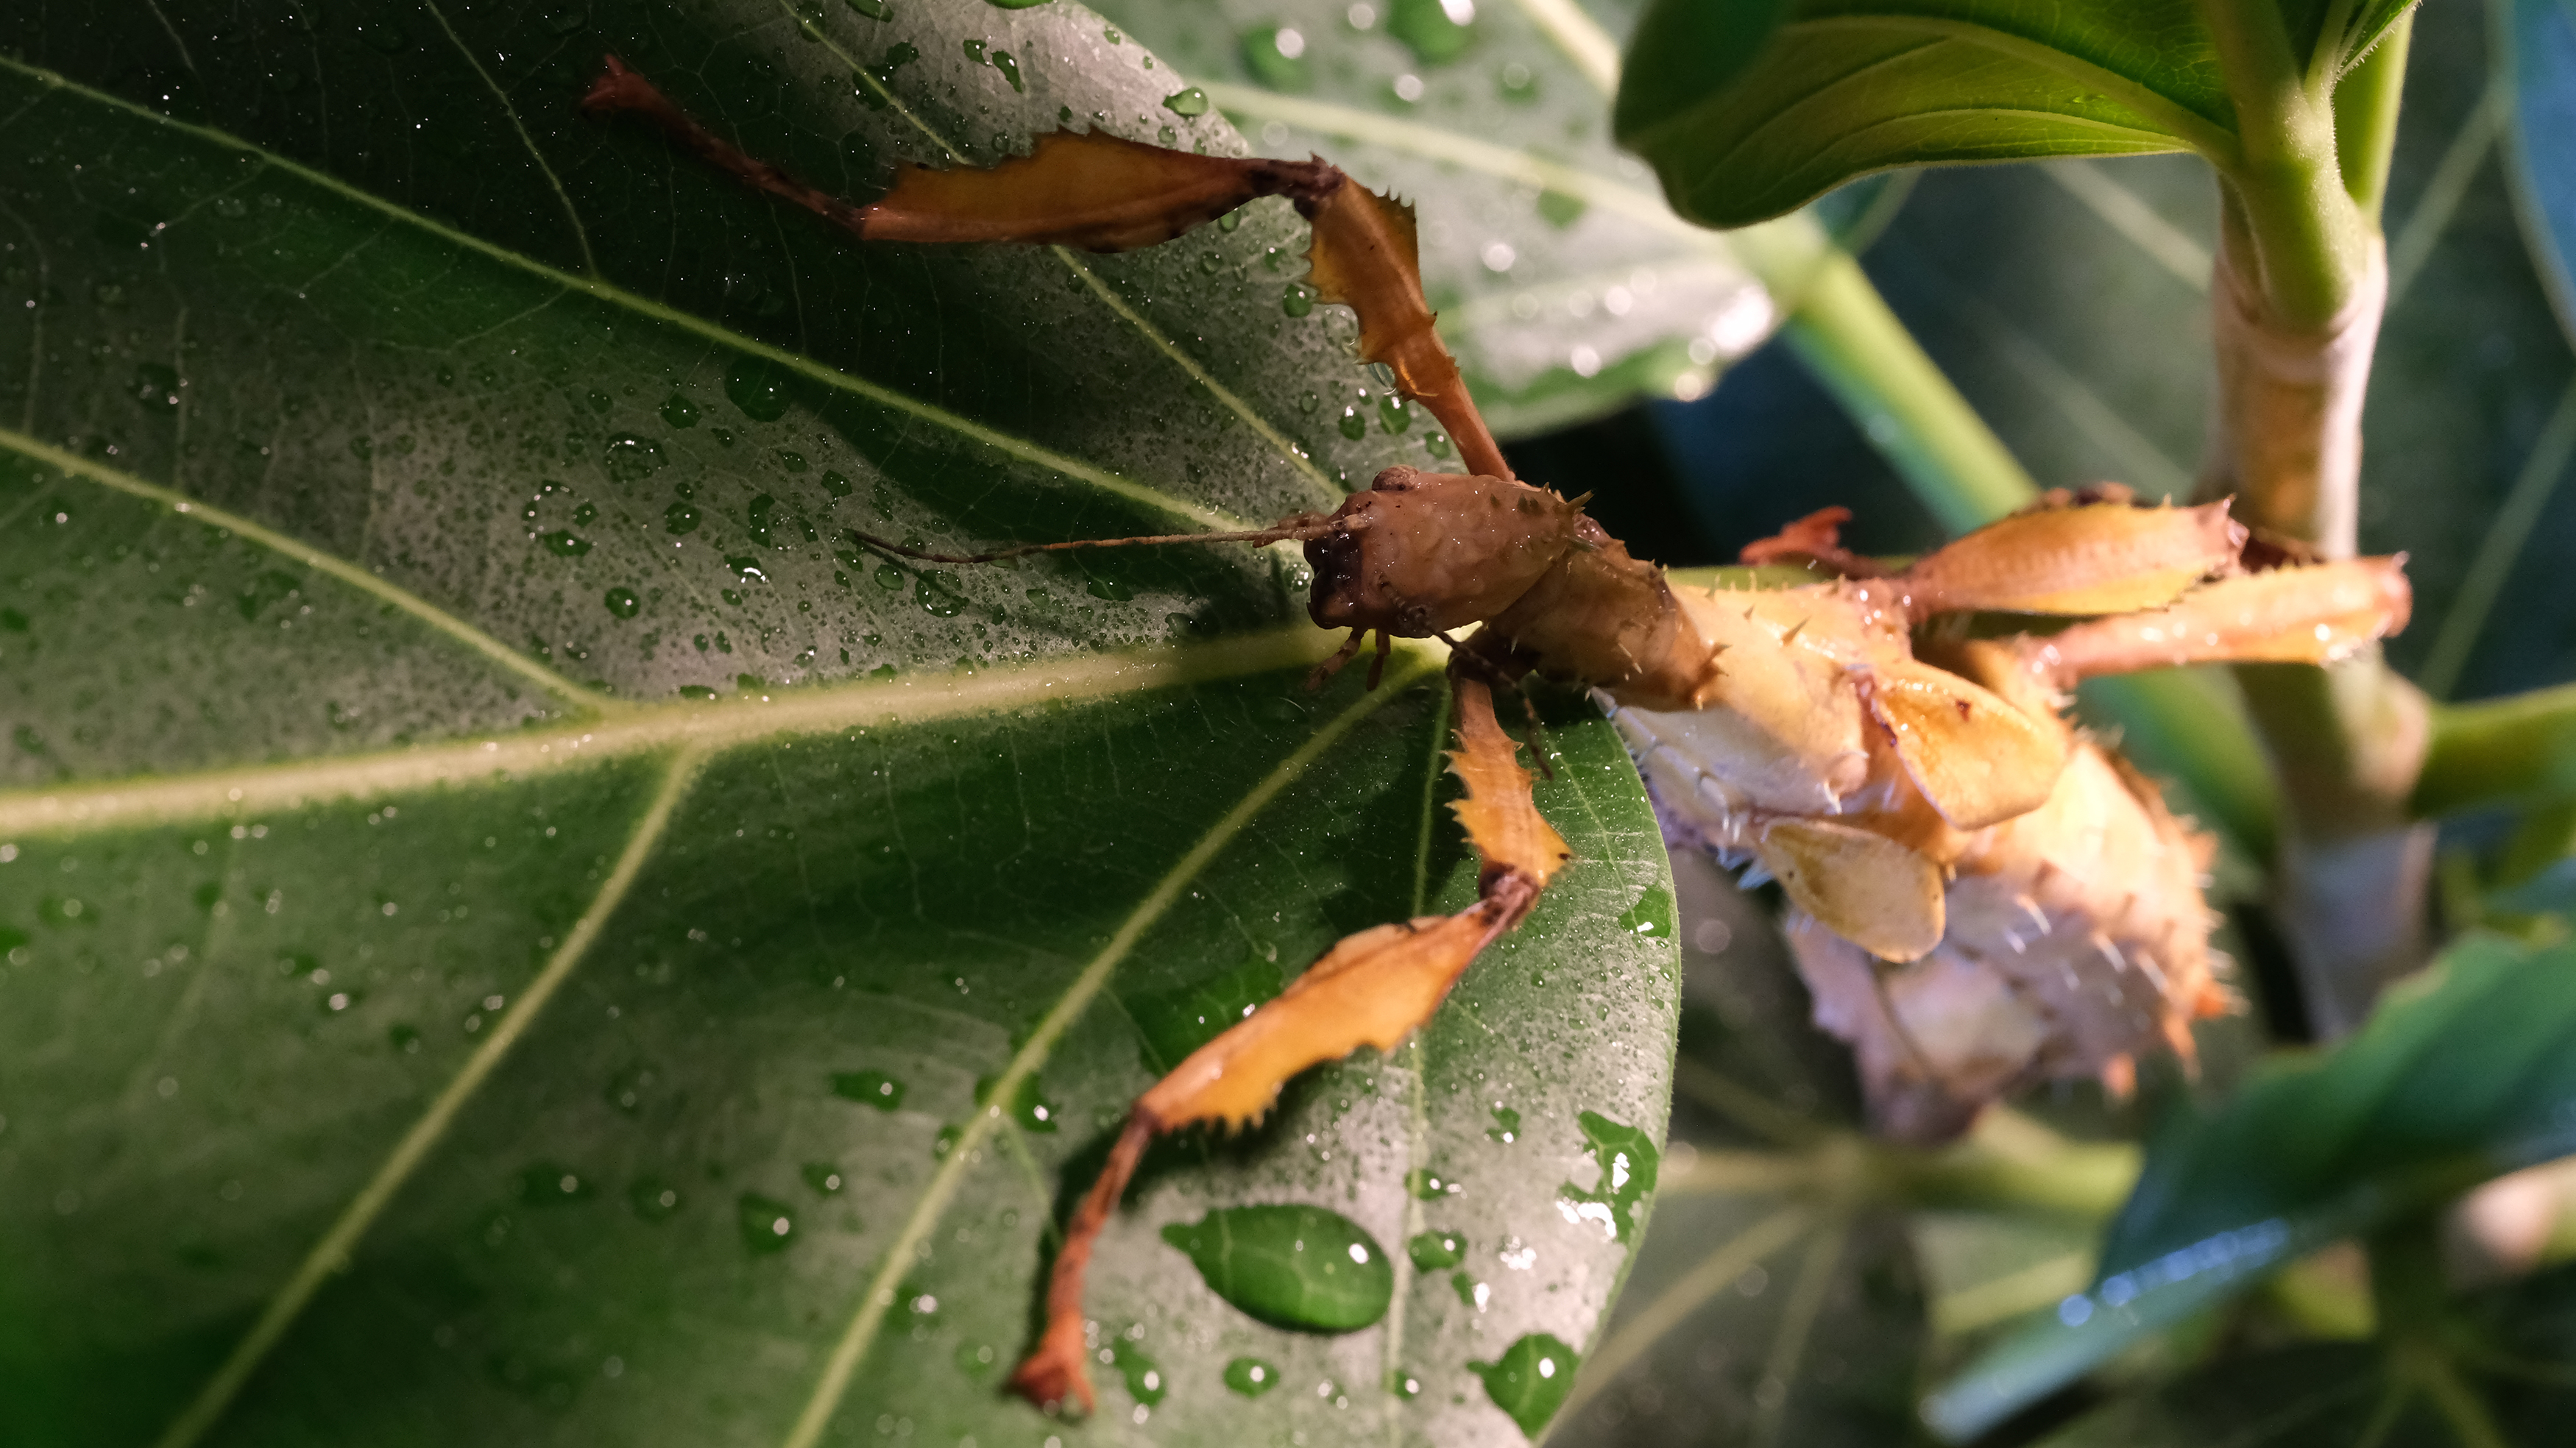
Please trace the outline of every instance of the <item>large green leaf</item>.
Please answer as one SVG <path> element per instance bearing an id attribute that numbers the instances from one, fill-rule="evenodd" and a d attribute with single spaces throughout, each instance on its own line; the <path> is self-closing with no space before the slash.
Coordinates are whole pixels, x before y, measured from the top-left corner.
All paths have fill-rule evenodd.
<path id="1" fill-rule="evenodd" d="M 1185 550 L 950 574 L 891 565 L 847 544 L 853 526 L 947 543 L 1211 525 L 1320 505 L 1389 462 L 1426 459 L 1420 434 L 1343 439 L 1321 400 L 1355 373 L 1331 326 L 1278 305 L 1302 230 L 1281 204 L 1139 256 L 870 249 L 730 190 L 644 133 L 583 123 L 571 110 L 602 50 L 618 50 L 749 147 L 854 192 L 898 159 L 990 158 L 1070 112 L 1125 133 L 1240 151 L 1222 120 L 1168 109 L 1169 72 L 1080 8 L 771 7 L 742 0 L 698 9 L 247 5 L 195 17 L 122 2 L 0 15 L 0 706 L 10 730 L 0 825 L 0 1436 L 11 1442 L 809 1442 L 884 1434 L 1034 1443 L 1053 1430 L 997 1385 L 1028 1336 L 1052 1222 L 1154 1070 L 1351 929 L 1468 898 L 1469 859 L 1438 805 L 1442 697 L 1414 655 L 1379 693 L 1297 686 L 1328 640 L 1300 620 L 1293 559 Z M 1472 1367 L 1539 1333 L 1587 1348 L 1643 1218 L 1642 1197 L 1608 1231 L 1578 1209 L 1601 1175 L 1598 1121 L 1661 1138 L 1674 1008 L 1661 850 L 1632 773 L 1604 726 L 1560 711 L 1543 803 L 1581 857 L 1528 926 L 1484 961 L 1416 1045 L 1310 1076 L 1257 1133 L 1160 1151 L 1095 1261 L 1092 1306 L 1109 1333 L 1097 1442 L 1370 1433 L 1444 1443 L 1516 1432 Z M 1400 1261 L 1387 1317 L 1344 1336 L 1280 1330 L 1228 1306 L 1158 1229 L 1242 1203 L 1329 1209 L 1390 1249 L 1434 1226 L 1514 1257 L 1481 1304 Z M 1285 1389 L 1250 1403 L 1227 1386 L 1236 1359 L 1261 1358 Z"/>
<path id="2" fill-rule="evenodd" d="M 2238 1293 L 2268 1270 L 2338 1238 L 2422 1208 L 2489 1176 L 2576 1150 L 2576 1058 L 2564 1046 L 2576 1023 L 2576 948 L 2535 953 L 2489 936 L 2457 945 L 2431 970 L 2389 994 L 2364 1030 L 2330 1055 L 2274 1063 L 2214 1113 L 2178 1112 L 2152 1142 L 2138 1186 L 2107 1236 L 2095 1285 L 2000 1345 L 1926 1402 L 1925 1418 L 1953 1440 L 1972 1436 L 2142 1339 Z"/>
<path id="3" fill-rule="evenodd" d="M 1680 219 L 1650 187 L 1644 167 L 1612 144 L 1607 114 L 1620 37 L 1566 0 L 1374 0 L 1108 0 L 1103 11 L 1178 65 L 1270 155 L 1325 154 L 1376 188 L 1412 199 L 1420 210 L 1424 281 L 1442 326 L 1497 434 L 1508 437 L 1560 426 L 1646 396 L 1700 396 L 1722 368 L 1761 342 L 1794 301 L 1801 271 L 1823 245 L 1817 225 L 1803 217 L 1746 237 L 1722 238 Z M 1378 425 L 1375 384 L 1360 379 L 1335 400 L 1358 425 Z"/>
<path id="4" fill-rule="evenodd" d="M 1615 112 L 1619 140 L 1652 161 L 1678 211 L 1713 225 L 1739 225 L 1779 214 L 1853 177 L 1901 166 L 2195 150 L 2221 157 L 2234 149 L 2235 114 L 2201 7 L 2193 0 L 1773 0 L 1757 5 L 1715 5 L 1696 0 L 1658 0 L 1636 32 Z M 2405 6 L 2386 0 L 2345 9 L 2315 0 L 2279 6 L 2291 51 L 2335 67 L 2361 55 Z M 2335 15 L 2345 17 L 2334 42 L 2322 38 Z M 2248 24 L 2266 24 L 2265 6 L 2249 13 Z"/>

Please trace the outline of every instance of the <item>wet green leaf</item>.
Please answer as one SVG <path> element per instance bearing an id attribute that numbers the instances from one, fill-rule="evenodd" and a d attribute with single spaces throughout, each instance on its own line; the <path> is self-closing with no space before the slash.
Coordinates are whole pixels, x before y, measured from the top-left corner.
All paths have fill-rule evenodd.
<path id="1" fill-rule="evenodd" d="M 2521 212 L 2536 261 L 2564 325 L 2576 336 L 2576 18 L 2554 0 L 2497 0 L 2495 34 L 2512 88 L 2512 177 L 2523 203 Z"/>
<path id="2" fill-rule="evenodd" d="M 1783 311 L 1756 275 L 1792 277 L 1818 237 L 1806 221 L 1731 240 L 1679 221 L 1654 193 L 1643 167 L 1612 144 L 1606 114 L 1627 16 L 1601 21 L 1578 6 L 1393 0 L 1354 8 L 1341 0 L 1110 0 L 1101 7 L 1197 83 L 1267 155 L 1324 154 L 1370 185 L 1417 206 L 1425 288 L 1492 427 L 1506 439 L 1562 425 L 1644 397 L 1699 396 L 1730 363 L 1767 338 Z M 1371 427 L 1383 387 L 1361 378 L 1317 394 L 1315 416 Z M 1302 257 L 1284 257 L 1254 275 L 1279 283 L 1303 273 Z M 1437 461 L 1446 440 L 1416 424 L 1409 445 Z"/>
<path id="3" fill-rule="evenodd" d="M 2271 1269 L 2330 1242 L 2431 1204 L 2489 1176 L 2576 1150 L 2576 1056 L 2564 1048 L 2576 1024 L 2576 947 L 2535 953 L 2496 938 L 2474 938 L 2451 949 L 2433 969 L 2389 994 L 2362 1032 L 2329 1054 L 2268 1064 L 2215 1112 L 2181 1111 L 2155 1135 L 2136 1191 L 2108 1233 L 2095 1283 L 1987 1353 L 1927 1402 L 1925 1417 L 1947 1436 L 1965 1440 L 2152 1334 L 2238 1294 Z"/>
<path id="4" fill-rule="evenodd" d="M 1431 667 L 1408 656 L 1382 691 L 1300 688 L 1329 639 L 1305 624 L 1291 560 L 1239 550 L 1132 550 L 1071 565 L 924 571 L 865 553 L 851 529 L 944 545 L 1187 529 L 1317 507 L 1419 448 L 1420 431 L 1346 439 L 1297 400 L 1363 379 L 1325 323 L 1283 317 L 1263 257 L 1304 240 L 1284 204 L 1135 257 L 854 246 L 834 230 L 739 193 L 638 128 L 585 122 L 573 105 L 612 48 L 754 151 L 862 196 L 898 161 L 993 160 L 1069 110 L 1118 131 L 1240 151 L 1224 119 L 1166 111 L 1174 75 L 1078 6 L 404 6 L 367 13 L 267 0 L 203 14 L 112 4 L 0 13 L 0 630 L 0 1230 L 0 1436 L 14 1443 L 815 1442 L 908 1421 L 921 1441 L 1036 1442 L 1050 1426 L 996 1387 L 1025 1344 L 1059 1209 L 1085 1186 L 1159 1044 L 1126 1002 L 1238 999 L 1247 958 L 1287 978 L 1346 931 L 1464 902 L 1474 883 L 1436 772 L 1444 709 Z M 1561 1221 L 1553 1189 L 1584 1161 L 1579 1113 L 1660 1127 L 1675 989 L 1670 946 L 1615 923 L 1666 871 L 1635 779 L 1609 732 L 1572 704 L 1550 712 L 1556 779 L 1540 792 L 1580 859 L 1413 1047 L 1313 1073 L 1256 1134 L 1159 1151 L 1094 1258 L 1102 1443 L 1320 1434 L 1360 1413 L 1444 1444 L 1512 1431 L 1468 1367 L 1494 1333 L 1586 1336 L 1629 1249 Z M 1480 1314 L 1399 1260 L 1380 1325 L 1332 1339 L 1267 1327 L 1206 1290 L 1158 1230 L 1248 1202 L 1316 1204 L 1392 1244 L 1429 1229 L 1404 1177 L 1433 1162 L 1454 1185 L 1440 1225 L 1540 1253 Z M 1223 1371 L 1250 1355 L 1294 1387 L 1247 1406 Z M 1524 1113 L 1522 1141 L 1494 1143 L 1489 1091 Z"/>

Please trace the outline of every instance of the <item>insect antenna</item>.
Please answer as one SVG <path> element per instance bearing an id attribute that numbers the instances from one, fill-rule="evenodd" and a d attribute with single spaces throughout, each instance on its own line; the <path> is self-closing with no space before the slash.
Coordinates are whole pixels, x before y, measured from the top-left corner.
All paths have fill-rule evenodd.
<path id="1" fill-rule="evenodd" d="M 847 535 L 864 546 L 893 556 L 944 564 L 986 564 L 1039 553 L 1078 549 L 1171 544 L 1204 544 L 1238 542 L 1259 546 L 1288 541 L 1304 542 L 1328 536 L 1335 530 L 1329 522 L 1297 521 L 1267 529 L 1071 540 L 1053 543 L 1022 545 L 975 554 L 944 554 L 916 548 L 854 529 L 846 530 Z"/>

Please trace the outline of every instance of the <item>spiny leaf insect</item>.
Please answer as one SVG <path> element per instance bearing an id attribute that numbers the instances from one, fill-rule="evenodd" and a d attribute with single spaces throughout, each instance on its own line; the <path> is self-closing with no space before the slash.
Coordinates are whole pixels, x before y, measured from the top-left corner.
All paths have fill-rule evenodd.
<path id="1" fill-rule="evenodd" d="M 2211 660 L 2323 663 L 2404 626 L 2411 595 L 2398 558 L 2319 564 L 2250 537 L 2221 503 L 2145 508 L 2117 487 L 2056 495 L 1895 570 L 1845 551 L 1831 509 L 1747 550 L 1746 562 L 1803 561 L 1822 581 L 1772 588 L 1687 587 L 1627 551 L 1571 498 L 1516 480 L 1436 331 L 1420 286 L 1411 208 L 1367 191 L 1329 163 L 1192 155 L 1092 132 L 1041 135 L 1030 153 L 983 170 L 906 167 L 879 200 L 859 206 L 812 189 L 709 132 L 612 55 L 582 104 L 591 115 L 634 114 L 718 169 L 867 240 L 1134 249 L 1163 243 L 1261 196 L 1285 196 L 1311 224 L 1310 285 L 1359 317 L 1358 360 L 1381 365 L 1449 431 L 1467 471 L 1446 475 L 1392 467 L 1335 509 L 1240 533 L 1074 540 L 947 555 L 866 537 L 869 546 L 917 560 L 968 565 L 1056 549 L 1172 543 L 1301 543 L 1314 574 L 1309 614 L 1349 640 L 1309 681 L 1318 688 L 1376 635 L 1370 687 L 1396 637 L 1450 643 L 1461 820 L 1482 861 L 1477 903 L 1454 915 L 1380 925 L 1343 939 L 1272 1000 L 1196 1051 L 1136 1101 L 1101 1172 L 1067 1224 L 1047 1292 L 1045 1327 L 1011 1384 L 1037 1405 L 1090 1407 L 1082 1286 L 1093 1246 L 1151 1141 L 1193 1123 L 1239 1128 L 1264 1116 L 1290 1076 L 1365 1046 L 1390 1051 L 1430 1017 L 1482 948 L 1523 921 L 1569 852 L 1532 803 L 1531 777 L 1495 714 L 1491 691 L 1536 675 L 1589 687 L 1629 744 L 1669 839 L 1779 880 L 1791 904 L 1787 929 L 1823 1027 L 1853 1043 L 1879 1130 L 1925 1143 L 1957 1135 L 1987 1102 L 2037 1080 L 2092 1076 L 2125 1091 L 2141 1052 L 2191 1053 L 2190 1021 L 2227 1010 L 2200 885 L 2211 845 L 2166 810 L 2154 785 L 2061 717 L 2067 690 L 2084 677 Z M 1980 640 L 1936 622 L 1982 612 L 2079 622 Z"/>

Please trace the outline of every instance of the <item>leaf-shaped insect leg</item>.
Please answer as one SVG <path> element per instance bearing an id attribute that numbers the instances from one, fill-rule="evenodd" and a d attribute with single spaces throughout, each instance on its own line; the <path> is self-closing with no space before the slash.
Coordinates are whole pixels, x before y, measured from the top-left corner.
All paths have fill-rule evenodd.
<path id="1" fill-rule="evenodd" d="M 2273 662 L 2323 664 L 2348 655 L 2373 640 L 2402 631 L 2411 613 L 2411 588 L 2400 556 L 2358 559 L 2304 567 L 2288 567 L 2224 580 L 2190 593 L 2169 608 L 2091 621 L 2044 638 L 2022 640 L 2019 646 L 2029 668 L 2060 688 L 2085 678 L 2162 667 L 2211 662 Z"/>
<path id="2" fill-rule="evenodd" d="M 1110 252 L 1156 246 L 1261 196 L 1287 196 L 1313 226 L 1309 276 L 1325 301 L 1350 306 L 1361 321 L 1360 358 L 1389 366 L 1405 395 L 1421 402 L 1448 431 L 1472 473 L 1507 479 L 1513 475 L 1472 399 L 1421 290 L 1415 227 L 1411 207 L 1370 193 L 1328 162 L 1206 156 L 1157 147 L 1098 132 L 1057 132 L 1038 137 L 1031 153 L 984 169 L 905 166 L 884 196 L 862 207 L 828 195 L 739 150 L 702 126 L 612 54 L 582 104 L 589 115 L 631 113 L 650 121 L 686 148 L 747 184 L 829 221 L 868 241 L 1053 244 Z"/>
<path id="3" fill-rule="evenodd" d="M 1287 1079 L 1314 1065 L 1340 1059 L 1365 1044 L 1387 1052 L 1427 1021 L 1482 948 L 1526 918 L 1551 876 L 1571 857 L 1562 839 L 1538 812 L 1531 797 L 1531 774 L 1518 763 L 1517 746 L 1497 721 L 1486 684 L 1453 673 L 1459 716 L 1451 765 L 1468 794 L 1453 807 L 1483 859 L 1477 903 L 1454 915 L 1378 926 L 1344 938 L 1277 997 L 1188 1057 L 1138 1100 L 1098 1179 L 1068 1222 L 1049 1285 L 1047 1323 L 1035 1348 L 1012 1375 L 1011 1387 L 1043 1407 L 1075 1403 L 1087 1414 L 1093 1406 L 1083 1334 L 1083 1288 L 1089 1257 L 1147 1146 L 1159 1135 L 1199 1122 L 1240 1129 L 1267 1113 Z"/>

